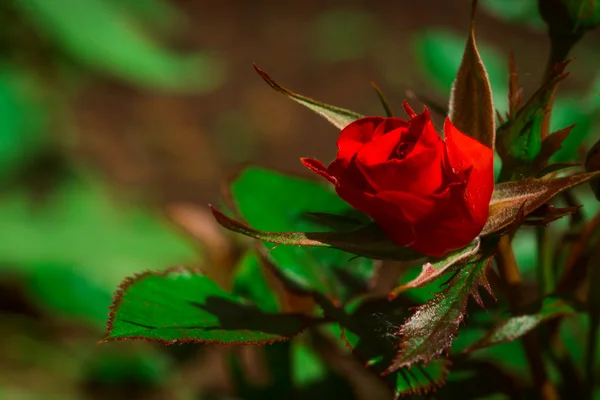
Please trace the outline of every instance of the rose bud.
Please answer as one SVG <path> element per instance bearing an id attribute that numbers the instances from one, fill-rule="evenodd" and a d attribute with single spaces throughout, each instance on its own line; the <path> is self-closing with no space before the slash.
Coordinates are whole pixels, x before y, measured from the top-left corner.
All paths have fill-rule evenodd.
<path id="1" fill-rule="evenodd" d="M 336 159 L 326 168 L 318 159 L 302 158 L 303 164 L 335 185 L 336 193 L 352 206 L 370 216 L 396 245 L 408 247 L 425 255 L 440 257 L 450 251 L 464 247 L 480 233 L 486 222 L 494 185 L 493 162 L 493 150 L 459 131 L 447 117 L 444 126 L 444 141 L 436 132 L 427 109 L 418 116 L 405 101 L 404 107 L 411 120 L 407 121 L 399 118 L 365 117 L 351 123 L 342 130 L 337 142 L 338 150 Z"/>

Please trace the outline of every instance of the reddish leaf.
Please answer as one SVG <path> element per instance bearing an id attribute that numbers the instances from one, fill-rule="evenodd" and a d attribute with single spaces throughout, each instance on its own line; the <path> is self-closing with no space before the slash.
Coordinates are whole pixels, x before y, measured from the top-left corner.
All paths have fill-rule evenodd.
<path id="1" fill-rule="evenodd" d="M 405 284 L 397 287 L 391 292 L 389 297 L 393 298 L 397 296 L 401 293 L 409 289 L 422 287 L 430 283 L 444 275 L 454 270 L 474 257 L 478 253 L 480 246 L 480 240 L 477 239 L 464 248 L 450 253 L 441 259 L 437 260 L 433 260 L 423 265 L 421 273 L 416 278 Z"/>
<path id="2" fill-rule="evenodd" d="M 538 172 L 542 169 L 545 168 L 552 155 L 561 149 L 563 141 L 567 138 L 571 131 L 575 127 L 575 123 L 551 134 L 542 141 L 540 151 L 534 160 L 532 166 L 532 170 Z"/>
<path id="3" fill-rule="evenodd" d="M 224 227 L 232 231 L 257 239 L 272 243 L 288 245 L 334 248 L 369 258 L 385 260 L 415 260 L 425 256 L 405 247 L 400 247 L 391 242 L 376 224 L 371 223 L 353 231 L 325 232 L 264 232 L 256 230 L 230 218 L 211 206 L 213 214 L 219 223 Z"/>
<path id="4" fill-rule="evenodd" d="M 462 132 L 476 139 L 493 150 L 495 145 L 495 118 L 491 87 L 487 72 L 478 51 L 475 38 L 475 12 L 477 1 L 473 1 L 470 32 L 463 55 L 462 60 L 452 87 L 449 106 L 449 117 L 453 124 Z"/>
<path id="5" fill-rule="evenodd" d="M 255 65 L 254 66 L 255 69 L 259 74 L 272 88 L 317 113 L 325 118 L 334 125 L 341 130 L 346 126 L 352 122 L 363 117 L 363 115 L 341 108 L 329 105 L 295 93 L 280 85 L 276 82 L 265 72 Z"/>
<path id="6" fill-rule="evenodd" d="M 464 319 L 468 300 L 471 296 L 483 308 L 483 301 L 479 292 L 479 286 L 485 288 L 488 293 L 493 294 L 486 277 L 487 269 L 491 261 L 491 256 L 478 261 L 470 263 L 459 269 L 449 281 L 445 290 L 437 294 L 434 299 L 421 306 L 417 307 L 415 312 L 400 328 L 396 335 L 400 336 L 399 352 L 386 373 L 421 362 L 428 363 L 443 352 L 448 350 L 460 324 Z"/>
<path id="7" fill-rule="evenodd" d="M 481 233 L 482 236 L 496 232 L 511 224 L 521 209 L 525 217 L 530 214 L 562 191 L 587 181 L 600 174 L 600 170 L 599 172 L 572 175 L 572 176 L 550 179 L 546 178 L 536 179 L 531 178 L 522 180 L 496 184 L 490 205 L 490 210 L 488 220 Z"/>
<path id="8" fill-rule="evenodd" d="M 515 64 L 514 53 L 511 51 L 509 61 L 509 69 L 510 73 L 509 78 L 509 104 L 508 119 L 514 117 L 517 111 L 522 105 L 522 89 L 519 84 L 519 79 Z"/>
<path id="9" fill-rule="evenodd" d="M 577 206 L 567 207 L 556 207 L 549 204 L 545 204 L 539 208 L 529 215 L 524 222 L 526 225 L 530 225 L 545 226 L 550 223 L 565 216 L 574 214 L 582 207 L 581 205 Z"/>
<path id="10" fill-rule="evenodd" d="M 531 176 L 539 167 L 540 161 L 547 160 L 546 155 L 549 151 L 555 152 L 556 143 L 560 144 L 563 140 L 558 140 L 562 134 L 550 140 L 546 146 L 546 153 L 538 160 L 537 158 L 542 150 L 542 134 L 541 129 L 543 118 L 549 110 L 548 104 L 556 85 L 562 80 L 567 77 L 568 73 L 564 71 L 570 60 L 566 60 L 557 65 L 544 83 L 528 101 L 524 106 L 519 109 L 513 117 L 501 125 L 498 129 L 497 151 L 503 162 L 503 170 L 519 176 Z M 506 178 L 510 178 L 505 171 Z"/>

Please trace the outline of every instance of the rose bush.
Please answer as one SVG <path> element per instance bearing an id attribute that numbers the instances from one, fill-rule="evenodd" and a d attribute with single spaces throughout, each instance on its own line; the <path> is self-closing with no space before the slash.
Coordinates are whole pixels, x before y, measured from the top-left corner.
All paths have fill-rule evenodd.
<path id="1" fill-rule="evenodd" d="M 417 115 L 405 101 L 404 107 L 410 119 L 371 117 L 364 117 L 350 124 L 343 129 L 337 142 L 338 150 L 336 159 L 327 167 L 316 159 L 302 158 L 303 164 L 335 185 L 337 194 L 352 206 L 370 216 L 398 246 L 407 246 L 423 254 L 439 257 L 452 250 L 464 247 L 480 233 L 487 220 L 490 201 L 494 187 L 493 150 L 459 131 L 447 117 L 444 124 L 444 141 L 436 132 L 427 109 Z"/>

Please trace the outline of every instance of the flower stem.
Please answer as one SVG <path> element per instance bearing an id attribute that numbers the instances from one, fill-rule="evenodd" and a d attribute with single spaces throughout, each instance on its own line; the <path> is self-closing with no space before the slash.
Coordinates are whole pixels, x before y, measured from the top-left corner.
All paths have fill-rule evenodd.
<path id="1" fill-rule="evenodd" d="M 522 300 L 522 280 L 520 272 L 517 265 L 516 260 L 509 236 L 503 236 L 499 242 L 496 257 L 497 264 L 500 276 L 505 284 L 510 307 L 515 312 L 521 304 Z M 544 364 L 538 342 L 535 337 L 531 333 L 524 336 L 522 341 L 529 365 L 534 383 L 542 400 L 558 400 L 559 396 L 555 386 L 548 376 Z"/>

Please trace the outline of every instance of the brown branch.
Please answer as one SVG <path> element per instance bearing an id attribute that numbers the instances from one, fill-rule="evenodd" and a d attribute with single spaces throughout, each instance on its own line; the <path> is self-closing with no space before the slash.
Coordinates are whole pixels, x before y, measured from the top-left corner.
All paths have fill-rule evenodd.
<path id="1" fill-rule="evenodd" d="M 522 304 L 522 280 L 520 272 L 517 265 L 516 260 L 509 236 L 504 236 L 500 239 L 496 256 L 497 267 L 501 278 L 506 286 L 506 290 L 511 310 L 516 311 Z M 534 383 L 542 400 L 558 400 L 559 396 L 555 386 L 549 377 L 545 368 L 541 355 L 541 350 L 533 332 L 522 337 L 522 341 L 528 361 Z"/>

